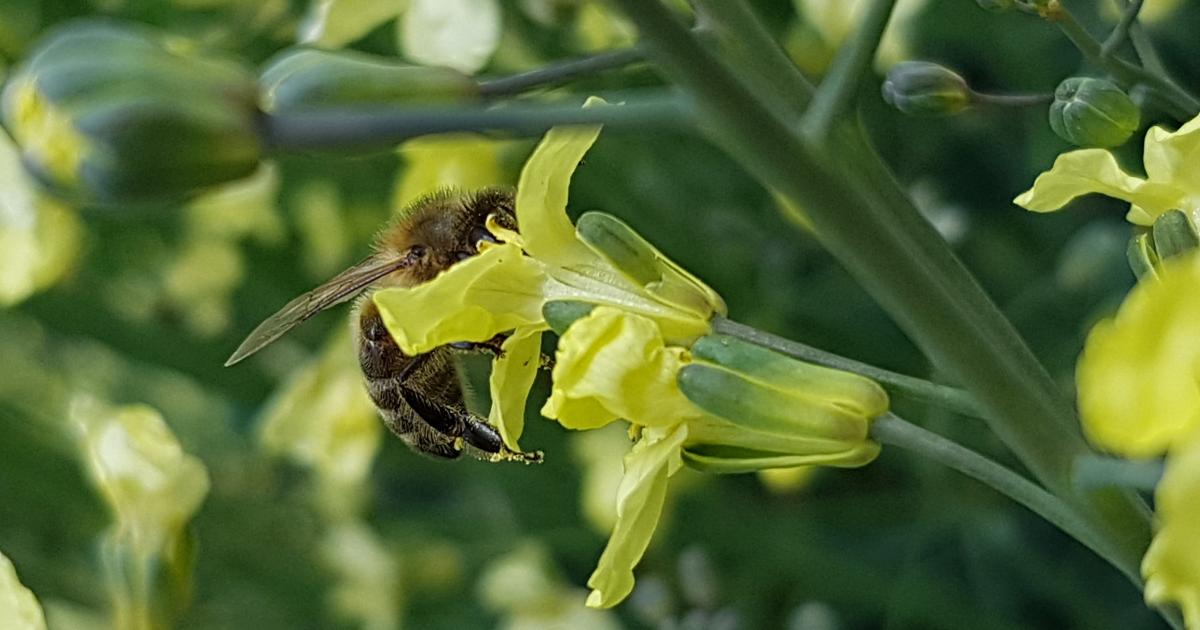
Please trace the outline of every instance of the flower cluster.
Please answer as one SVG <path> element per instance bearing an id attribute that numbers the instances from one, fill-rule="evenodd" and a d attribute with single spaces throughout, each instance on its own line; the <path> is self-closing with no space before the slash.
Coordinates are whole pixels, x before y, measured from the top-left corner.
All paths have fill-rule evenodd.
<path id="1" fill-rule="evenodd" d="M 573 226 L 565 212 L 570 176 L 601 131 L 597 126 L 551 129 L 525 165 L 517 188 L 516 211 L 520 233 L 488 223 L 499 244 L 481 243 L 481 253 L 454 266 L 430 282 L 410 288 L 386 288 L 373 295 L 389 331 L 406 353 L 420 353 L 451 342 L 488 340 L 499 334 L 507 335 L 491 372 L 491 420 L 511 450 L 519 450 L 528 393 L 538 369 L 542 334 L 550 329 L 560 334 L 552 376 L 553 388 L 540 413 L 573 430 L 597 429 L 620 419 L 627 422 L 636 441 L 624 460 L 624 474 L 617 490 L 617 517 L 610 540 L 590 581 L 589 606 L 612 607 L 633 590 L 633 568 L 646 550 L 662 510 L 669 477 L 684 464 L 710 472 L 738 472 L 816 464 L 845 467 L 862 466 L 876 457 L 880 447 L 868 437 L 869 421 L 887 409 L 887 396 L 876 383 L 855 375 L 806 364 L 729 337 L 712 334 L 711 319 L 726 312 L 718 294 L 663 255 L 617 218 L 598 212 L 585 213 Z"/>
<path id="2" fill-rule="evenodd" d="M 1189 627 L 1200 627 L 1200 512 L 1194 499 L 1200 491 L 1200 331 L 1195 323 L 1200 322 L 1200 256 L 1194 252 L 1155 262 L 1154 270 L 1129 294 L 1115 316 L 1096 325 L 1090 333 L 1076 371 L 1080 411 L 1085 432 L 1091 441 L 1109 452 L 1132 458 L 1167 457 L 1166 473 L 1156 488 L 1157 533 L 1142 562 L 1146 600 L 1151 603 L 1176 602 L 1182 609 Z M 1152 226 L 1162 254 L 1160 232 L 1176 218 L 1191 232 L 1200 214 L 1200 177 L 1192 158 L 1200 148 L 1200 116 L 1172 133 L 1156 126 L 1147 133 L 1144 145 L 1145 179 L 1123 173 L 1112 154 L 1096 148 L 1061 154 L 1050 171 L 1038 177 L 1032 189 L 1017 198 L 1016 203 L 1035 211 L 1057 210 L 1076 196 L 1097 192 L 1130 202 L 1129 221 L 1140 226 Z"/>

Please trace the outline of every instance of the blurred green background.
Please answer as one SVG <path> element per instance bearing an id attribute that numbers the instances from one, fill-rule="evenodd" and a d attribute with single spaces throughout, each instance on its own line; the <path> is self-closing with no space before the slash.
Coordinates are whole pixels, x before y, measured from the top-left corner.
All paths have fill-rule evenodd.
<path id="1" fill-rule="evenodd" d="M 23 175 L 1 160 L 0 235 L 22 234 L 30 220 L 46 227 L 29 253 L 8 252 L 0 277 L 12 285 L 20 259 L 64 247 L 27 289 L 6 292 L 0 320 L 0 547 L 47 609 L 52 628 L 107 627 L 97 542 L 111 518 L 86 474 L 70 408 L 84 395 L 115 405 L 145 403 L 160 411 L 182 445 L 208 467 L 212 489 L 192 523 L 196 556 L 190 603 L 176 620 L 179 628 L 795 628 L 1155 628 L 1161 625 L 1119 574 L 1053 527 L 981 485 L 901 452 L 887 451 L 866 469 L 769 476 L 677 476 L 666 518 L 640 567 L 635 595 L 612 613 L 583 611 L 584 585 L 607 538 L 613 489 L 627 441 L 620 430 L 575 436 L 531 413 L 524 445 L 547 452 L 542 466 L 429 461 L 413 454 L 373 423 L 347 437 L 319 436 L 327 417 L 362 410 L 354 389 L 331 391 L 330 383 L 354 373 L 346 306 L 321 315 L 245 364 L 223 369 L 223 360 L 262 317 L 367 254 L 373 232 L 392 214 L 419 154 L 403 149 L 369 156 L 283 155 L 248 181 L 179 205 L 60 208 L 69 219 L 52 225 L 53 212 L 10 192 Z M 877 94 L 864 94 L 863 121 L 904 184 L 1065 387 L 1089 324 L 1112 309 L 1134 280 L 1123 259 L 1128 232 L 1120 202 L 1090 198 L 1055 216 L 1032 216 L 1009 203 L 1067 146 L 1050 132 L 1044 109 L 971 111 L 953 119 L 910 119 L 886 108 Z M 804 231 L 785 221 L 768 192 L 700 135 L 606 131 L 574 177 L 570 212 L 602 209 L 620 217 L 724 295 L 733 319 L 851 357 L 912 375 L 946 380 Z M 257 66 L 279 50 L 302 41 L 420 59 L 447 53 L 407 40 L 418 2 L 299 0 L 1 0 L 0 57 L 11 68 L 45 30 L 73 17 L 102 15 L 149 24 Z M 1066 76 L 1087 72 L 1074 48 L 1050 25 L 1018 13 L 992 14 L 965 0 L 901 1 L 876 69 L 909 57 L 945 62 L 983 92 L 1049 92 Z M 499 9 L 478 28 L 498 30 L 499 40 L 471 70 L 494 76 L 632 43 L 632 32 L 601 3 L 582 0 L 461 2 L 477 19 L 481 6 Z M 820 73 L 848 27 L 845 1 L 759 0 L 755 8 L 808 74 Z M 1200 4 L 1150 0 L 1147 24 L 1171 70 L 1188 85 L 1200 79 L 1193 57 Z M 902 415 L 986 453 L 1003 452 L 980 421 L 897 400 Z M 534 98 L 616 92 L 661 84 L 652 70 L 642 66 L 582 80 Z M 493 144 L 467 161 L 511 185 L 534 140 Z M 332 480 L 316 459 L 327 455 L 372 464 L 365 480 Z M 486 409 L 486 360 L 467 360 L 477 409 Z M 1098 32 L 1113 17 L 1089 1 L 1070 5 Z M 337 453 L 325 440 L 362 440 L 361 452 Z"/>

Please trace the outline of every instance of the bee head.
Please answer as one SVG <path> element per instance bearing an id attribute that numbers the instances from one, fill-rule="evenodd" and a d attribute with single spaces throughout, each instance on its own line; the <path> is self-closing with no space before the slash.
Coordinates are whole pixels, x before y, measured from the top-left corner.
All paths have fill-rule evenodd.
<path id="1" fill-rule="evenodd" d="M 428 281 L 455 263 L 477 253 L 479 241 L 497 241 L 486 227 L 488 217 L 493 215 L 499 225 L 515 231 L 517 227 L 513 195 L 511 191 L 497 188 L 488 188 L 474 193 L 446 190 L 421 198 L 400 212 L 396 221 L 380 234 L 376 248 L 382 253 L 413 257 L 414 263 L 403 272 L 414 284 Z"/>

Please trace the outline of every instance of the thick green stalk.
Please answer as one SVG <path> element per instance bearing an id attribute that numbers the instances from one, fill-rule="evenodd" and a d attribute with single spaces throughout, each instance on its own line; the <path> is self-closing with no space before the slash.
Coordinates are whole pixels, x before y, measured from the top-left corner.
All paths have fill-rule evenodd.
<path id="1" fill-rule="evenodd" d="M 698 44 L 660 3 L 641 0 L 613 0 L 638 26 L 649 52 L 662 70 L 696 98 L 702 121 L 715 138 L 751 172 L 805 210 L 824 245 L 889 312 L 937 365 L 955 377 L 994 413 L 990 426 L 1045 486 L 1068 502 L 1084 502 L 1083 513 L 1104 512 L 1110 516 L 1105 533 L 1117 550 L 1112 557 L 1124 572 L 1135 572 L 1150 535 L 1147 515 L 1125 497 L 1076 496 L 1070 480 L 1072 458 L 1090 452 L 1078 431 L 1071 406 L 1002 315 L 932 227 L 921 216 L 864 140 L 843 126 L 828 147 L 811 145 L 758 99 L 706 49 Z"/>

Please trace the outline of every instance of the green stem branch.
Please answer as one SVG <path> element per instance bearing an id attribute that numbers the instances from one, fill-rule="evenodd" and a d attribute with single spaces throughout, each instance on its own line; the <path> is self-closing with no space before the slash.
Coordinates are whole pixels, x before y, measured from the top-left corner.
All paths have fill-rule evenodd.
<path id="1" fill-rule="evenodd" d="M 555 86 L 583 76 L 587 76 L 610 70 L 623 68 L 643 60 L 645 55 L 639 47 L 630 48 L 606 52 L 587 57 L 555 63 L 544 67 L 512 75 L 481 80 L 479 85 L 480 93 L 485 99 L 492 99 L 519 94 L 535 88 Z"/>
<path id="2" fill-rule="evenodd" d="M 1119 21 L 1101 47 L 1099 55 L 1103 58 L 1110 58 L 1128 37 L 1131 27 L 1135 22 L 1145 0 L 1131 0 L 1125 7 Z"/>
<path id="3" fill-rule="evenodd" d="M 1139 572 L 1123 565 L 1106 543 L 1104 537 L 1092 527 L 1091 523 L 1055 496 L 1018 474 L 983 456 L 948 439 L 912 424 L 888 412 L 871 423 L 870 436 L 882 444 L 905 449 L 944 465 L 985 484 L 1026 507 L 1086 546 L 1121 570 L 1140 589 L 1142 584 Z"/>
<path id="4" fill-rule="evenodd" d="M 868 72 L 897 0 L 872 0 L 862 21 L 852 38 L 842 46 L 804 115 L 802 125 L 805 132 L 815 138 L 821 139 L 828 135 L 837 119 L 851 106 L 864 75 Z"/>
<path id="5" fill-rule="evenodd" d="M 581 108 L 579 103 L 561 104 L 517 104 L 494 108 L 429 108 L 364 110 L 352 109 L 264 115 L 261 122 L 266 143 L 276 151 L 362 151 L 391 149 L 405 140 L 424 135 L 460 131 L 490 132 L 501 131 L 521 136 L 537 136 L 557 125 L 602 124 L 618 130 L 643 130 L 688 127 L 692 121 L 691 108 L 679 97 L 657 95 L 629 101 L 619 107 Z"/>
<path id="6" fill-rule="evenodd" d="M 861 375 L 878 382 L 891 394 L 926 402 L 963 415 L 979 418 L 985 417 L 986 413 L 968 392 L 960 389 L 893 372 L 831 353 L 750 327 L 728 319 L 718 317 L 713 320 L 713 330 L 775 351 L 788 356 L 815 364 Z"/>
<path id="7" fill-rule="evenodd" d="M 972 103 L 977 105 L 1010 108 L 1036 107 L 1049 105 L 1054 99 L 1053 94 L 998 94 L 984 93 L 972 91 L 970 97 Z"/>

